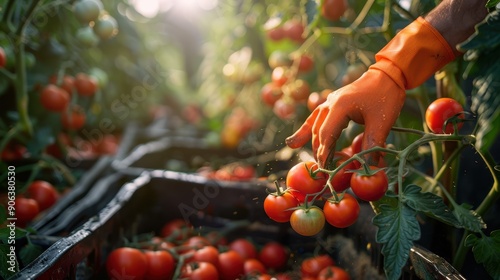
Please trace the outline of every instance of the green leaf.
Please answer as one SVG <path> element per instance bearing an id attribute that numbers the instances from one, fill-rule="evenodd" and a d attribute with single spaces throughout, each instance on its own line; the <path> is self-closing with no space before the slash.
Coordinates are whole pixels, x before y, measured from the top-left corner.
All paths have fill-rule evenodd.
<path id="1" fill-rule="evenodd" d="M 479 214 L 472 210 L 470 205 L 463 204 L 458 206 L 454 207 L 453 212 L 454 216 L 458 219 L 459 223 L 466 229 L 473 232 L 478 232 L 487 227 L 483 220 Z"/>
<path id="2" fill-rule="evenodd" d="M 19 266 L 17 262 L 17 258 L 12 260 L 14 263 L 11 262 L 11 258 L 8 254 L 12 254 L 11 250 L 11 245 L 4 244 L 0 244 L 0 278 L 5 279 L 6 279 L 15 274 L 19 270 Z"/>
<path id="3" fill-rule="evenodd" d="M 467 51 L 464 57 L 470 63 L 464 74 L 466 78 L 470 76 L 474 77 L 472 97 L 471 111 L 477 114 L 477 122 L 478 128 L 476 136 L 476 148 L 482 151 L 488 151 L 500 132 L 500 112 L 498 109 L 500 105 L 500 96 L 498 93 L 500 90 L 500 65 L 497 63 L 500 59 L 500 14 L 497 10 L 489 14 L 483 23 L 479 24 L 476 28 L 476 33 L 465 42 L 458 47 Z"/>
<path id="4" fill-rule="evenodd" d="M 500 230 L 492 231 L 489 237 L 484 235 L 480 238 L 473 234 L 469 235 L 466 239 L 466 246 L 472 247 L 472 251 L 477 262 L 482 264 L 493 279 L 500 279 Z"/>
<path id="5" fill-rule="evenodd" d="M 11 233 L 11 228 L 7 227 L 3 227 L 5 228 L 0 228 L 0 242 L 7 244 L 8 242 L 9 237 Z M 15 227 L 14 233 L 15 239 L 17 239 L 25 237 L 27 233 L 26 231 L 16 228 Z"/>
<path id="6" fill-rule="evenodd" d="M 376 237 L 376 241 L 383 244 L 382 249 L 382 253 L 384 256 L 384 269 L 388 279 L 399 279 L 402 269 L 408 261 L 410 249 L 413 245 L 413 241 L 420 239 L 420 228 L 416 218 L 416 211 L 404 204 L 400 204 L 398 208 L 397 206 L 382 205 L 378 208 L 382 211 L 374 217 L 373 222 L 378 228 Z"/>
<path id="7" fill-rule="evenodd" d="M 42 247 L 31 243 L 29 243 L 22 248 L 21 249 L 19 255 L 20 261 L 23 265 L 27 265 L 37 258 L 39 255 L 43 253 L 43 251 Z"/>
<path id="8" fill-rule="evenodd" d="M 498 11 L 494 11 L 487 16 L 484 21 L 476 25 L 476 30 L 474 34 L 467 40 L 459 45 L 459 49 L 464 50 L 477 50 L 481 51 L 486 50 L 490 50 L 500 45 L 500 14 Z"/>
<path id="9" fill-rule="evenodd" d="M 410 207 L 417 211 L 422 212 L 444 223 L 457 227 L 461 227 L 461 225 L 452 212 L 445 204 L 442 198 L 432 193 L 428 192 L 422 192 L 422 190 L 419 186 L 415 185 L 409 185 L 404 188 L 403 202 Z"/>
<path id="10" fill-rule="evenodd" d="M 488 0 L 487 4 L 486 2 L 486 7 L 489 8 L 494 8 L 499 2 L 500 4 L 500 0 Z"/>

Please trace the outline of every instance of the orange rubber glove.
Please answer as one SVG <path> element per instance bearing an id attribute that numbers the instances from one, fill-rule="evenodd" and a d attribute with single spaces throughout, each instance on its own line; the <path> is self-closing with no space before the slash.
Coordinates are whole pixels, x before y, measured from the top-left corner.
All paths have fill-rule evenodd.
<path id="1" fill-rule="evenodd" d="M 311 140 L 314 155 L 319 164 L 324 167 L 335 148 L 335 144 L 341 133 L 351 120 L 365 126 L 363 142 L 363 150 L 376 146 L 383 146 L 391 128 L 397 119 L 405 100 L 405 90 L 413 88 L 423 83 L 438 70 L 455 58 L 453 50 L 437 30 L 424 19 L 420 17 L 402 30 L 375 56 L 376 62 L 356 81 L 331 93 L 325 102 L 316 108 L 306 120 L 304 124 L 291 136 L 286 139 L 287 145 L 292 148 L 301 147 Z M 376 161 L 379 155 L 374 155 Z"/>

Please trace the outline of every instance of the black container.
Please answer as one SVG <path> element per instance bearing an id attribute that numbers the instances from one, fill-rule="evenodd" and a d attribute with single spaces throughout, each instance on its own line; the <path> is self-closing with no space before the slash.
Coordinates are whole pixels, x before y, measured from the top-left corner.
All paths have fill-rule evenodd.
<path id="1" fill-rule="evenodd" d="M 144 173 L 132 181 L 123 185 L 113 199 L 96 215 L 68 236 L 58 241 L 46 250 L 41 256 L 18 273 L 12 279 L 77 279 L 84 276 L 88 279 L 107 279 L 104 264 L 107 256 L 112 249 L 123 245 L 123 238 L 130 238 L 137 233 L 158 233 L 166 222 L 176 218 L 182 218 L 191 223 L 196 228 L 206 228 L 215 229 L 224 227 L 229 224 L 245 222 L 247 226 L 233 231 L 232 235 L 250 237 L 258 243 L 273 240 L 278 241 L 289 247 L 296 259 L 310 255 L 316 250 L 323 251 L 333 255 L 338 260 L 338 264 L 346 268 L 351 274 L 356 275 L 355 279 L 383 279 L 377 263 L 379 254 L 373 240 L 373 231 L 363 218 L 349 230 L 340 230 L 328 227 L 315 237 L 303 237 L 293 232 L 287 223 L 281 224 L 271 221 L 265 214 L 262 204 L 266 194 L 264 186 L 256 187 L 227 185 L 220 182 L 209 180 L 199 176 L 175 172 L 156 172 Z M 363 212 L 371 213 L 368 205 L 363 205 Z"/>
<path id="2" fill-rule="evenodd" d="M 96 161 L 94 165 L 83 174 L 78 182 L 72 187 L 70 191 L 60 198 L 52 207 L 47 210 L 30 224 L 31 227 L 38 231 L 54 220 L 58 218 L 61 214 L 66 209 L 84 197 L 93 187 L 96 182 L 107 174 L 112 171 L 111 167 L 112 157 L 103 157 Z"/>

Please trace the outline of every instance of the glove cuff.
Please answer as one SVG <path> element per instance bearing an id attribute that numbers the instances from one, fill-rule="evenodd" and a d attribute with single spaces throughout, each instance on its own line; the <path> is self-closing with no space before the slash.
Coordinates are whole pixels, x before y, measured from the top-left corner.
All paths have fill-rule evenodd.
<path id="1" fill-rule="evenodd" d="M 445 65 L 455 59 L 455 55 L 451 47 L 438 31 L 423 18 L 420 17 L 400 31 L 382 50 L 375 55 L 376 63 L 370 67 L 384 72 L 389 76 L 401 87 L 405 89 L 410 89 L 419 86 Z"/>

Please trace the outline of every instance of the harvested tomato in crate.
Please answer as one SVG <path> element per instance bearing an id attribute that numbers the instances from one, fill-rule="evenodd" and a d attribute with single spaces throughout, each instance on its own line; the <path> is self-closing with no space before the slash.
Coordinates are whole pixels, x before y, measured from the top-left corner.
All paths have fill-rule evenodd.
<path id="1" fill-rule="evenodd" d="M 244 185 L 237 187 L 195 175 L 171 172 L 153 171 L 144 173 L 132 181 L 124 184 L 113 199 L 95 216 L 69 235 L 59 240 L 50 247 L 38 258 L 13 277 L 13 279 L 25 279 L 28 275 L 40 279 L 65 279 L 69 276 L 73 278 L 83 277 L 97 279 L 107 279 L 113 273 L 106 266 L 109 257 L 115 255 L 118 248 L 128 247 L 138 249 L 144 252 L 162 248 L 173 257 L 175 268 L 174 273 L 186 275 L 201 267 L 196 265 L 182 266 L 180 262 L 188 263 L 188 259 L 202 253 L 194 249 L 198 243 L 208 241 L 219 253 L 218 260 L 236 258 L 222 253 L 233 250 L 248 257 L 241 258 L 257 259 L 246 266 L 256 269 L 263 268 L 258 264 L 263 264 L 266 274 L 277 276 L 287 273 L 289 279 L 298 279 L 301 274 L 302 265 L 306 259 L 314 256 L 325 255 L 332 259 L 336 267 L 342 268 L 354 279 L 359 279 L 360 273 L 371 279 L 383 279 L 378 267 L 379 251 L 373 240 L 373 227 L 363 219 L 348 229 L 341 230 L 327 227 L 314 237 L 306 237 L 296 234 L 288 224 L 276 223 L 268 218 L 263 210 L 262 203 L 266 195 L 265 186 L 251 187 Z M 271 250 L 271 255 L 278 256 L 280 247 L 284 249 L 282 263 L 278 257 L 267 257 L 267 250 Z M 362 212 L 370 213 L 371 209 L 365 204 Z M 108 266 L 117 265 L 116 261 L 110 260 Z M 244 267 L 236 273 L 244 273 Z M 149 270 L 143 268 L 145 274 Z M 251 241 L 247 243 L 240 240 Z"/>

